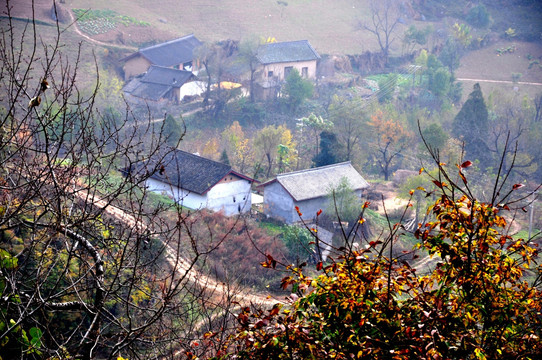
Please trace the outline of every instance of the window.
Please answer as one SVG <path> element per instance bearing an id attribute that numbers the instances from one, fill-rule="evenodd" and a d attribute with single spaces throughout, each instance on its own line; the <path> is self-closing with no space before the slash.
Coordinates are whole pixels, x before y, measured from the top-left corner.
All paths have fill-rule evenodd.
<path id="1" fill-rule="evenodd" d="M 268 71 L 268 78 L 274 77 L 273 76 L 273 71 Z"/>
<path id="2" fill-rule="evenodd" d="M 292 66 L 288 66 L 284 68 L 284 76 L 285 78 L 288 77 L 288 76 L 293 69 L 293 67 Z"/>
<path id="3" fill-rule="evenodd" d="M 233 201 L 235 204 L 236 201 L 235 196 L 233 196 Z"/>
<path id="4" fill-rule="evenodd" d="M 308 67 L 303 67 L 302 70 L 302 77 L 304 78 L 308 78 Z"/>

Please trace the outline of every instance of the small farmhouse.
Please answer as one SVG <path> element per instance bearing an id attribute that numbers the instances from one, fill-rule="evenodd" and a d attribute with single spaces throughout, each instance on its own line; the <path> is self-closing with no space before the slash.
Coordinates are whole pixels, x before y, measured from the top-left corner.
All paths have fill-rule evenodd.
<path id="1" fill-rule="evenodd" d="M 254 180 L 232 170 L 230 166 L 183 151 L 176 149 L 169 153 L 161 162 L 161 167 L 151 161 L 139 164 L 136 168 L 128 171 L 136 173 L 143 171 L 154 171 L 146 183 L 147 188 L 152 191 L 166 194 L 184 206 L 193 209 L 200 209 L 204 208 L 216 211 L 223 211 L 227 216 L 248 212 L 251 207 L 251 186 Z"/>
<path id="2" fill-rule="evenodd" d="M 262 69 L 260 78 L 257 83 L 263 90 L 276 87 L 286 79 L 292 69 L 296 69 L 302 77 L 313 80 L 316 76 L 317 63 L 320 58 L 320 56 L 307 40 L 301 40 L 299 41 L 269 43 L 262 45 L 258 48 L 257 58 L 261 65 Z"/>
<path id="3" fill-rule="evenodd" d="M 145 74 L 131 79 L 123 88 L 125 95 L 156 102 L 163 101 L 167 101 L 178 102 L 182 100 L 184 96 L 183 88 L 196 78 L 191 71 L 180 70 L 152 65 Z"/>
<path id="4" fill-rule="evenodd" d="M 346 178 L 357 196 L 361 197 L 362 191 L 368 188 L 369 184 L 354 168 L 349 161 L 336 164 L 277 175 L 275 178 L 261 185 L 264 190 L 264 214 L 282 220 L 287 223 L 293 223 L 300 220 L 296 206 L 302 214 L 301 219 L 309 221 L 315 218 L 318 211 L 327 207 L 330 190 L 338 186 L 342 178 Z"/>
<path id="5" fill-rule="evenodd" d="M 141 49 L 134 53 L 122 59 L 125 63 L 123 67 L 126 80 L 138 75 L 146 72 L 153 65 L 189 71 L 195 71 L 194 56 L 194 51 L 203 44 L 192 34 L 180 38 L 163 43 Z"/>

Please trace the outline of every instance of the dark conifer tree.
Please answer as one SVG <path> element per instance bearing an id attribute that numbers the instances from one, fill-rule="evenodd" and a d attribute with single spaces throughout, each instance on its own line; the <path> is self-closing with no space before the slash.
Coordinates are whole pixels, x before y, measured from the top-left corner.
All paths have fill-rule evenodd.
<path id="1" fill-rule="evenodd" d="M 224 149 L 221 154 L 219 161 L 224 164 L 229 165 L 230 165 L 230 161 L 227 153 L 225 149 Z"/>
<path id="2" fill-rule="evenodd" d="M 476 83 L 473 90 L 459 112 L 456 116 L 453 122 L 453 135 L 458 138 L 464 140 L 466 155 L 469 159 L 474 160 L 478 159 L 482 168 L 489 166 L 489 160 L 490 160 L 488 148 L 484 140 L 487 138 L 489 128 L 488 111 L 481 90 L 480 85 Z"/>
<path id="3" fill-rule="evenodd" d="M 343 150 L 337 139 L 335 134 L 329 131 L 322 131 L 320 134 L 320 150 L 317 156 L 313 158 L 314 166 L 317 167 L 333 164 L 338 162 L 343 161 Z"/>

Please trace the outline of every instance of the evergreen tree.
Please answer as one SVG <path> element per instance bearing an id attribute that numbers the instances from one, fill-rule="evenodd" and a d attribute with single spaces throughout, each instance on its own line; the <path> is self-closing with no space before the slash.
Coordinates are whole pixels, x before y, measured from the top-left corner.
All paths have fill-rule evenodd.
<path id="1" fill-rule="evenodd" d="M 473 160 L 478 159 L 482 168 L 488 167 L 489 155 L 487 146 L 484 139 L 487 137 L 489 127 L 488 120 L 488 111 L 481 90 L 480 85 L 476 83 L 473 90 L 469 95 L 469 97 L 462 107 L 460 111 L 456 116 L 453 122 L 453 136 L 463 140 L 465 144 L 466 155 Z"/>
<path id="2" fill-rule="evenodd" d="M 229 165 L 230 165 L 230 163 L 228 155 L 225 149 L 224 149 L 221 154 L 219 161 L 224 164 Z"/>
<path id="3" fill-rule="evenodd" d="M 335 134 L 329 131 L 322 131 L 320 135 L 320 151 L 317 156 L 313 158 L 314 165 L 317 167 L 333 164 L 340 162 L 343 158 L 343 152 L 341 146 L 338 141 Z"/>
<path id="4" fill-rule="evenodd" d="M 167 115 L 164 121 L 163 130 L 167 137 L 166 143 L 172 147 L 176 147 L 184 134 L 185 130 L 181 124 L 171 115 Z"/>

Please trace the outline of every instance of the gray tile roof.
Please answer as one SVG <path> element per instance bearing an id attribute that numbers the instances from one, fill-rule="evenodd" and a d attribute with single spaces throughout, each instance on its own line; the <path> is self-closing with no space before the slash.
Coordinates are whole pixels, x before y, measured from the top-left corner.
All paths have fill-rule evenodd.
<path id="1" fill-rule="evenodd" d="M 141 82 L 157 84 L 166 85 L 179 88 L 194 76 L 192 72 L 183 70 L 179 70 L 171 68 L 156 66 L 151 66 L 147 71 L 145 75 L 141 78 Z"/>
<path id="2" fill-rule="evenodd" d="M 195 76 L 191 73 L 193 72 L 157 66 L 152 65 L 143 76 L 133 79 L 124 86 L 124 91 L 134 96 L 155 101 L 159 100 L 174 88 L 179 88 Z"/>
<path id="3" fill-rule="evenodd" d="M 145 83 L 141 82 L 137 79 L 133 79 L 137 84 L 134 89 L 128 92 L 125 86 L 125 92 L 137 97 L 150 100 L 157 101 L 165 97 L 172 88 L 171 86 L 163 85 L 159 84 Z"/>
<path id="4" fill-rule="evenodd" d="M 367 182 L 355 169 L 350 162 L 344 162 L 336 164 L 277 175 L 276 178 L 261 185 L 261 187 L 276 181 L 280 183 L 289 194 L 297 201 L 301 201 L 319 197 L 326 196 L 330 193 L 330 189 L 337 187 L 343 177 L 347 178 L 353 190 L 360 190 L 370 187 Z"/>
<path id="5" fill-rule="evenodd" d="M 300 40 L 298 41 L 271 43 L 262 45 L 258 48 L 257 58 L 262 64 L 266 64 L 286 62 L 291 62 L 315 60 L 320 59 L 320 56 L 307 40 Z"/>
<path id="6" fill-rule="evenodd" d="M 138 55 L 141 55 L 151 62 L 151 64 L 167 67 L 173 66 L 187 62 L 192 61 L 194 57 L 194 50 L 203 44 L 192 34 L 173 40 L 141 49 L 137 52 L 123 59 L 126 61 Z"/>
<path id="7" fill-rule="evenodd" d="M 161 162 L 161 164 L 157 164 L 152 159 L 145 163 L 140 163 L 136 168 L 131 170 L 136 172 L 143 171 L 153 171 L 149 169 L 156 169 L 150 177 L 156 180 L 161 181 L 194 193 L 203 194 L 230 173 L 250 181 L 254 180 L 232 170 L 231 166 L 180 150 L 176 149 L 167 154 Z M 164 166 L 163 173 L 159 173 L 162 165 Z"/>

